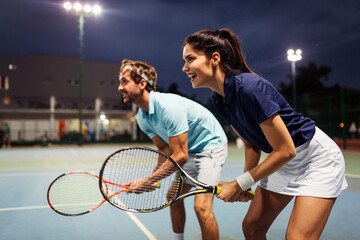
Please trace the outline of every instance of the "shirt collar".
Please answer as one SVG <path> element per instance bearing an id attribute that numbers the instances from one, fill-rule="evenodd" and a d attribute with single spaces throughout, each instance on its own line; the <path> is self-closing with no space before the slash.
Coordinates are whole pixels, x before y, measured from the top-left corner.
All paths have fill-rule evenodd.
<path id="1" fill-rule="evenodd" d="M 233 88 L 234 82 L 234 75 L 227 75 L 224 80 L 224 94 L 225 94 L 224 98 L 224 102 L 227 103 L 232 103 L 233 94 L 234 90 Z"/>
<path id="2" fill-rule="evenodd" d="M 149 102 L 149 113 L 148 113 L 149 115 L 154 113 L 154 92 L 152 91 L 150 91 Z"/>
<path id="3" fill-rule="evenodd" d="M 219 94 L 215 92 L 214 91 L 215 101 L 218 105 L 218 103 L 231 103 L 233 94 L 233 88 L 234 82 L 233 80 L 234 76 L 232 75 L 227 75 L 224 80 L 224 92 L 225 96 L 223 97 Z"/>

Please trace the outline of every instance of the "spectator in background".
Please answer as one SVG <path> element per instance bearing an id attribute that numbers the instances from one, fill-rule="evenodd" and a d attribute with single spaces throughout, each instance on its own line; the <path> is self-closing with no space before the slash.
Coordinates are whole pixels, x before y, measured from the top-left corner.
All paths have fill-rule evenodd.
<path id="1" fill-rule="evenodd" d="M 7 147 L 10 148 L 11 146 L 11 139 L 10 141 L 11 130 L 10 126 L 6 123 L 5 124 L 5 131 L 3 141 L 3 147 Z"/>

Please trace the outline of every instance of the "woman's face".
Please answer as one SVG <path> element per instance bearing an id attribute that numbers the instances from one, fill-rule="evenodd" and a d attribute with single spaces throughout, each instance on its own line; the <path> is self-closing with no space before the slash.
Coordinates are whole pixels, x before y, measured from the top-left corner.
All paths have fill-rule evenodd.
<path id="1" fill-rule="evenodd" d="M 205 87 L 209 87 L 209 83 L 214 75 L 214 71 L 210 61 L 204 52 L 193 49 L 191 45 L 186 44 L 183 49 L 183 57 L 184 65 L 182 71 L 186 73 L 190 77 L 193 88 Z"/>

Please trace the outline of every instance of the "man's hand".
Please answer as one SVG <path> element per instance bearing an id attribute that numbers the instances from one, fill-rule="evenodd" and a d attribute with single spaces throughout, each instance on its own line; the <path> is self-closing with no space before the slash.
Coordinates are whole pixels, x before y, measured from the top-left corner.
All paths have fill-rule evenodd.
<path id="1" fill-rule="evenodd" d="M 158 187 L 157 183 L 153 183 L 146 179 L 138 179 L 133 181 L 132 181 L 125 184 L 123 185 L 127 185 L 129 186 L 129 190 L 126 192 L 131 193 L 140 194 L 144 192 L 149 192 L 153 191 Z"/>

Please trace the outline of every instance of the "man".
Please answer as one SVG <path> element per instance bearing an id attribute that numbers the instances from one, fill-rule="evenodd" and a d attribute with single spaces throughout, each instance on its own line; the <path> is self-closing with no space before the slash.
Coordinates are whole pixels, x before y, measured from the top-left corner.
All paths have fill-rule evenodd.
<path id="1" fill-rule="evenodd" d="M 9 125 L 6 122 L 5 125 L 5 131 L 3 143 L 3 147 L 7 146 L 9 149 L 11 146 L 11 141 L 10 137 L 11 133 L 11 129 Z"/>
<path id="2" fill-rule="evenodd" d="M 130 102 L 135 104 L 139 109 L 137 116 L 138 125 L 142 131 L 150 137 L 157 148 L 161 151 L 170 156 L 188 173 L 197 180 L 208 184 L 215 185 L 219 182 L 222 166 L 227 156 L 227 138 L 221 126 L 213 115 L 205 108 L 199 104 L 186 98 L 173 94 L 162 93 L 156 92 L 156 86 L 157 74 L 155 68 L 140 61 L 123 60 L 120 70 L 119 77 L 120 83 L 118 89 L 121 93 L 125 103 Z M 219 239 L 219 233 L 217 223 L 212 210 L 214 194 L 200 194 L 195 196 L 194 207 L 201 229 L 203 239 Z M 185 210 L 183 200 L 170 205 L 171 218 L 174 234 L 174 239 L 183 239 L 183 235 L 185 223 Z M 182 193 L 188 192 L 193 186 L 185 182 Z"/>

